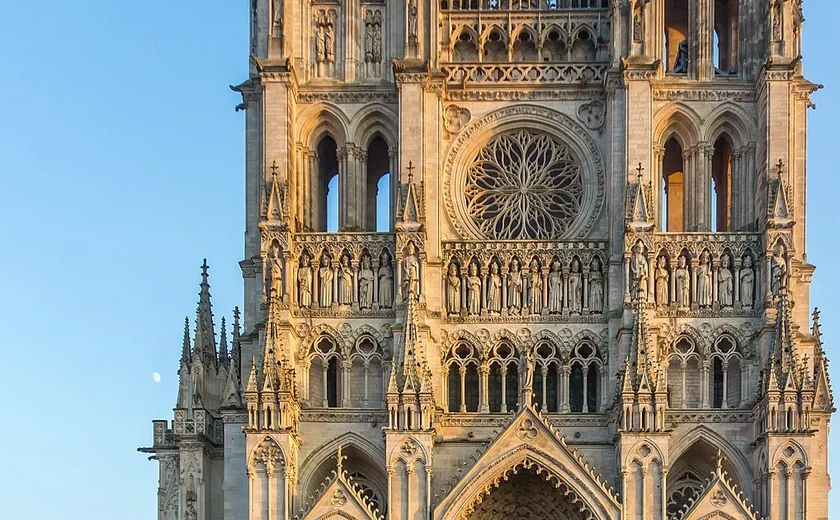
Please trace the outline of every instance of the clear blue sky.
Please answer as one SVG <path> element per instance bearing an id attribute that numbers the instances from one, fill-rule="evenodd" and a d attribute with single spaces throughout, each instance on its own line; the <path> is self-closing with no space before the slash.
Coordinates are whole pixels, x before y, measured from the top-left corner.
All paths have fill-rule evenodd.
<path id="1" fill-rule="evenodd" d="M 247 1 L 91 0 L 84 2 L 7 0 L 0 16 L 0 265 L 0 345 L 5 375 L 0 381 L 3 399 L 0 444 L 6 449 L 0 467 L 0 500 L 4 518 L 149 520 L 156 514 L 157 467 L 134 449 L 150 443 L 152 418 L 170 418 L 175 399 L 183 317 L 195 313 L 201 257 L 210 261 L 213 304 L 217 320 L 241 301 L 242 291 L 238 261 L 242 258 L 244 116 L 232 110 L 239 100 L 227 87 L 247 78 Z M 840 112 L 840 70 L 834 66 L 840 2 L 806 1 L 806 76 L 827 87 L 813 98 L 819 108 L 810 114 L 809 171 L 809 260 L 817 265 L 811 301 L 823 309 L 825 339 L 829 354 L 835 354 L 840 333 L 840 271 L 837 267 L 838 183 L 837 171 Z M 835 479 L 840 479 L 840 448 L 830 451 Z M 834 382 L 840 385 L 840 356 L 835 355 Z M 840 510 L 840 488 L 832 495 L 833 510 Z M 158 385 L 151 380 L 155 370 L 164 377 Z"/>

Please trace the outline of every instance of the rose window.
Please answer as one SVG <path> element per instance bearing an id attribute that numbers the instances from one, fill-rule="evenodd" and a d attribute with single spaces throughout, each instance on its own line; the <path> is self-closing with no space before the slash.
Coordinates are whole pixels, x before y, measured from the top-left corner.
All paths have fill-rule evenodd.
<path id="1" fill-rule="evenodd" d="M 467 169 L 464 190 L 467 214 L 485 237 L 500 240 L 555 240 L 563 236 L 572 225 L 582 210 L 584 191 L 581 164 L 565 145 L 548 134 L 521 130 L 499 135 L 482 148 Z"/>

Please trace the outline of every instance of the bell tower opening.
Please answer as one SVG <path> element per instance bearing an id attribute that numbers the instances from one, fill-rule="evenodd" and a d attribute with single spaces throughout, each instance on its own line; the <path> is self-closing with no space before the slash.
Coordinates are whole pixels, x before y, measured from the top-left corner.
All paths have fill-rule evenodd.
<path id="1" fill-rule="evenodd" d="M 662 184 L 663 188 L 661 210 L 661 223 L 662 231 L 671 232 L 684 232 L 684 178 L 683 151 L 677 139 L 671 138 L 665 144 L 663 163 L 663 175 Z"/>
<path id="2" fill-rule="evenodd" d="M 665 0 L 665 33 L 664 37 L 665 47 L 664 51 L 666 72 L 673 73 L 688 73 L 687 65 L 689 37 L 689 9 L 687 0 Z"/>
<path id="3" fill-rule="evenodd" d="M 714 34 L 715 46 L 714 50 L 716 74 L 725 75 L 736 73 L 738 64 L 739 18 L 738 0 L 715 0 L 714 13 Z"/>

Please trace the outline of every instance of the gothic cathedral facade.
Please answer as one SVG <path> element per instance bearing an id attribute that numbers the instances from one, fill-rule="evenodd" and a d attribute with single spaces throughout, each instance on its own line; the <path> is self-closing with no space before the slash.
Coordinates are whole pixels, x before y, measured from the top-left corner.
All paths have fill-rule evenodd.
<path id="1" fill-rule="evenodd" d="M 250 0 L 250 75 L 233 89 L 241 94 L 246 123 L 244 307 L 217 331 L 211 309 L 207 264 L 203 265 L 196 321 L 185 325 L 175 419 L 155 421 L 151 456 L 159 462 L 159 520 L 316 520 L 727 519 L 820 520 L 828 518 L 827 435 L 833 402 L 817 312 L 808 310 L 813 267 L 806 257 L 806 118 L 816 86 L 802 77 L 802 0 Z"/>

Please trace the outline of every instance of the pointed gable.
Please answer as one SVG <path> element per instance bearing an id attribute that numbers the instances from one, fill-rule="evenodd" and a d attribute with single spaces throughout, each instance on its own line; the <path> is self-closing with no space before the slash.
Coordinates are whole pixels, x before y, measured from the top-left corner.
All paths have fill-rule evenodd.
<path id="1" fill-rule="evenodd" d="M 512 472 L 525 468 L 534 468 L 542 474 L 549 475 L 557 488 L 563 488 L 561 492 L 571 500 L 578 500 L 597 517 L 608 518 L 619 518 L 620 506 L 614 493 L 577 451 L 569 447 L 548 422 L 530 406 L 526 405 L 511 420 L 505 428 L 477 459 L 470 469 L 458 480 L 435 509 L 433 517 L 438 520 L 464 517 Z"/>
<path id="2" fill-rule="evenodd" d="M 736 492 L 735 486 L 727 482 L 725 474 L 715 475 L 695 502 L 690 505 L 682 516 L 677 516 L 681 520 L 731 520 L 756 520 L 760 518 L 758 512 L 748 503 L 743 494 Z"/>
<path id="3" fill-rule="evenodd" d="M 353 488 L 352 483 L 348 482 L 343 475 L 335 477 L 301 520 L 318 520 L 326 518 L 344 518 L 356 520 L 382 520 L 377 510 L 370 511 L 370 506 L 364 500 Z"/>

